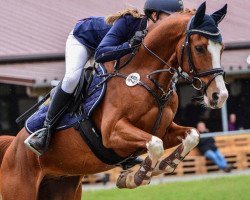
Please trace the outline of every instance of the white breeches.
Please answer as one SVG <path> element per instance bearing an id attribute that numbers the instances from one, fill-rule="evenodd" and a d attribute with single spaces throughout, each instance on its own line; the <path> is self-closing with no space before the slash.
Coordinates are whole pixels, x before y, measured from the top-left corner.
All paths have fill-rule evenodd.
<path id="1" fill-rule="evenodd" d="M 66 70 L 64 78 L 63 78 L 61 87 L 63 91 L 72 94 L 77 86 L 78 82 L 79 82 L 82 70 L 85 65 L 88 61 L 93 55 L 93 51 L 92 51 L 87 47 L 82 44 L 74 37 L 72 32 L 71 32 L 68 37 L 66 43 L 65 56 Z"/>

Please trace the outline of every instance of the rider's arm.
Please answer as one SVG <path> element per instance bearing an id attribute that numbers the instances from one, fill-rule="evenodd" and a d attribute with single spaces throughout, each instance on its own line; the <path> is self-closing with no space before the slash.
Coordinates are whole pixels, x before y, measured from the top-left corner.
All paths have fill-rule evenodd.
<path id="1" fill-rule="evenodd" d="M 103 39 L 100 44 L 96 50 L 95 55 L 95 61 L 101 63 L 113 60 L 116 60 L 127 54 L 132 52 L 134 48 L 130 48 L 128 41 L 128 37 L 130 34 L 129 26 L 128 26 L 126 21 L 127 17 L 121 17 L 121 18 L 117 20 L 109 31 Z"/>

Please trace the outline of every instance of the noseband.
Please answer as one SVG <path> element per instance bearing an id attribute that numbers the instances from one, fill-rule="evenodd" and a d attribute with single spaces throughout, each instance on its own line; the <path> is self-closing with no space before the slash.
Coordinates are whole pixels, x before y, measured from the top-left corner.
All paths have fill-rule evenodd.
<path id="1" fill-rule="evenodd" d="M 193 17 L 189 20 L 186 31 L 185 43 L 182 46 L 180 63 L 179 68 L 178 70 L 172 67 L 160 57 L 151 50 L 143 43 L 142 44 L 146 50 L 147 50 L 159 60 L 164 64 L 168 66 L 171 71 L 175 71 L 178 75 L 180 77 L 181 77 L 190 84 L 192 84 L 193 88 L 199 91 L 201 91 L 202 94 L 206 94 L 207 89 L 212 82 L 217 76 L 221 75 L 225 76 L 225 71 L 221 68 L 215 68 L 208 70 L 199 72 L 197 71 L 192 58 L 190 42 L 190 36 L 193 34 L 207 35 L 214 36 L 221 34 L 219 33 L 212 33 L 195 29 L 191 29 L 191 24 Z M 189 72 L 192 76 L 191 78 L 188 74 L 184 74 L 183 67 L 184 53 L 186 49 L 186 53 L 188 61 L 189 68 Z M 200 79 L 203 77 L 208 76 L 210 76 L 209 75 L 213 75 L 211 79 L 206 83 Z"/>

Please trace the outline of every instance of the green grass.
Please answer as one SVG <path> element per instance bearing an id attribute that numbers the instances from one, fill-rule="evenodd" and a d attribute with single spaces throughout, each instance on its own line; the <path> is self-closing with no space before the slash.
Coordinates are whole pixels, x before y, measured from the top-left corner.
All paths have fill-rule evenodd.
<path id="1" fill-rule="evenodd" d="M 91 191 L 83 192 L 82 200 L 250 200 L 250 175 L 244 176 L 240 176 L 226 177 L 214 179 L 210 179 L 195 181 L 170 183 L 158 185 L 150 186 L 144 186 L 137 189 L 130 190 L 126 189 L 118 190 L 120 189 L 105 190 Z"/>

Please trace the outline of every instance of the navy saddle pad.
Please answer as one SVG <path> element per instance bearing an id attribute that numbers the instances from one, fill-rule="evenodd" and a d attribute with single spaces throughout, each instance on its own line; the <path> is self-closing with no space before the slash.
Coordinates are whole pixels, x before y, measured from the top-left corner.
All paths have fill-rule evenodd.
<path id="1" fill-rule="evenodd" d="M 83 103 L 83 107 L 82 114 L 77 116 L 73 116 L 69 113 L 66 113 L 58 123 L 56 130 L 60 130 L 68 128 L 74 126 L 74 124 L 81 120 L 89 117 L 97 106 L 101 101 L 106 91 L 106 84 L 105 77 L 101 76 L 98 75 L 101 75 L 106 74 L 106 70 L 103 65 L 99 64 L 94 73 L 94 76 L 92 81 L 88 90 L 88 94 Z M 42 128 L 46 115 L 48 109 L 48 105 L 43 105 L 41 108 L 26 120 L 25 125 L 26 130 L 31 134 L 38 130 Z"/>

